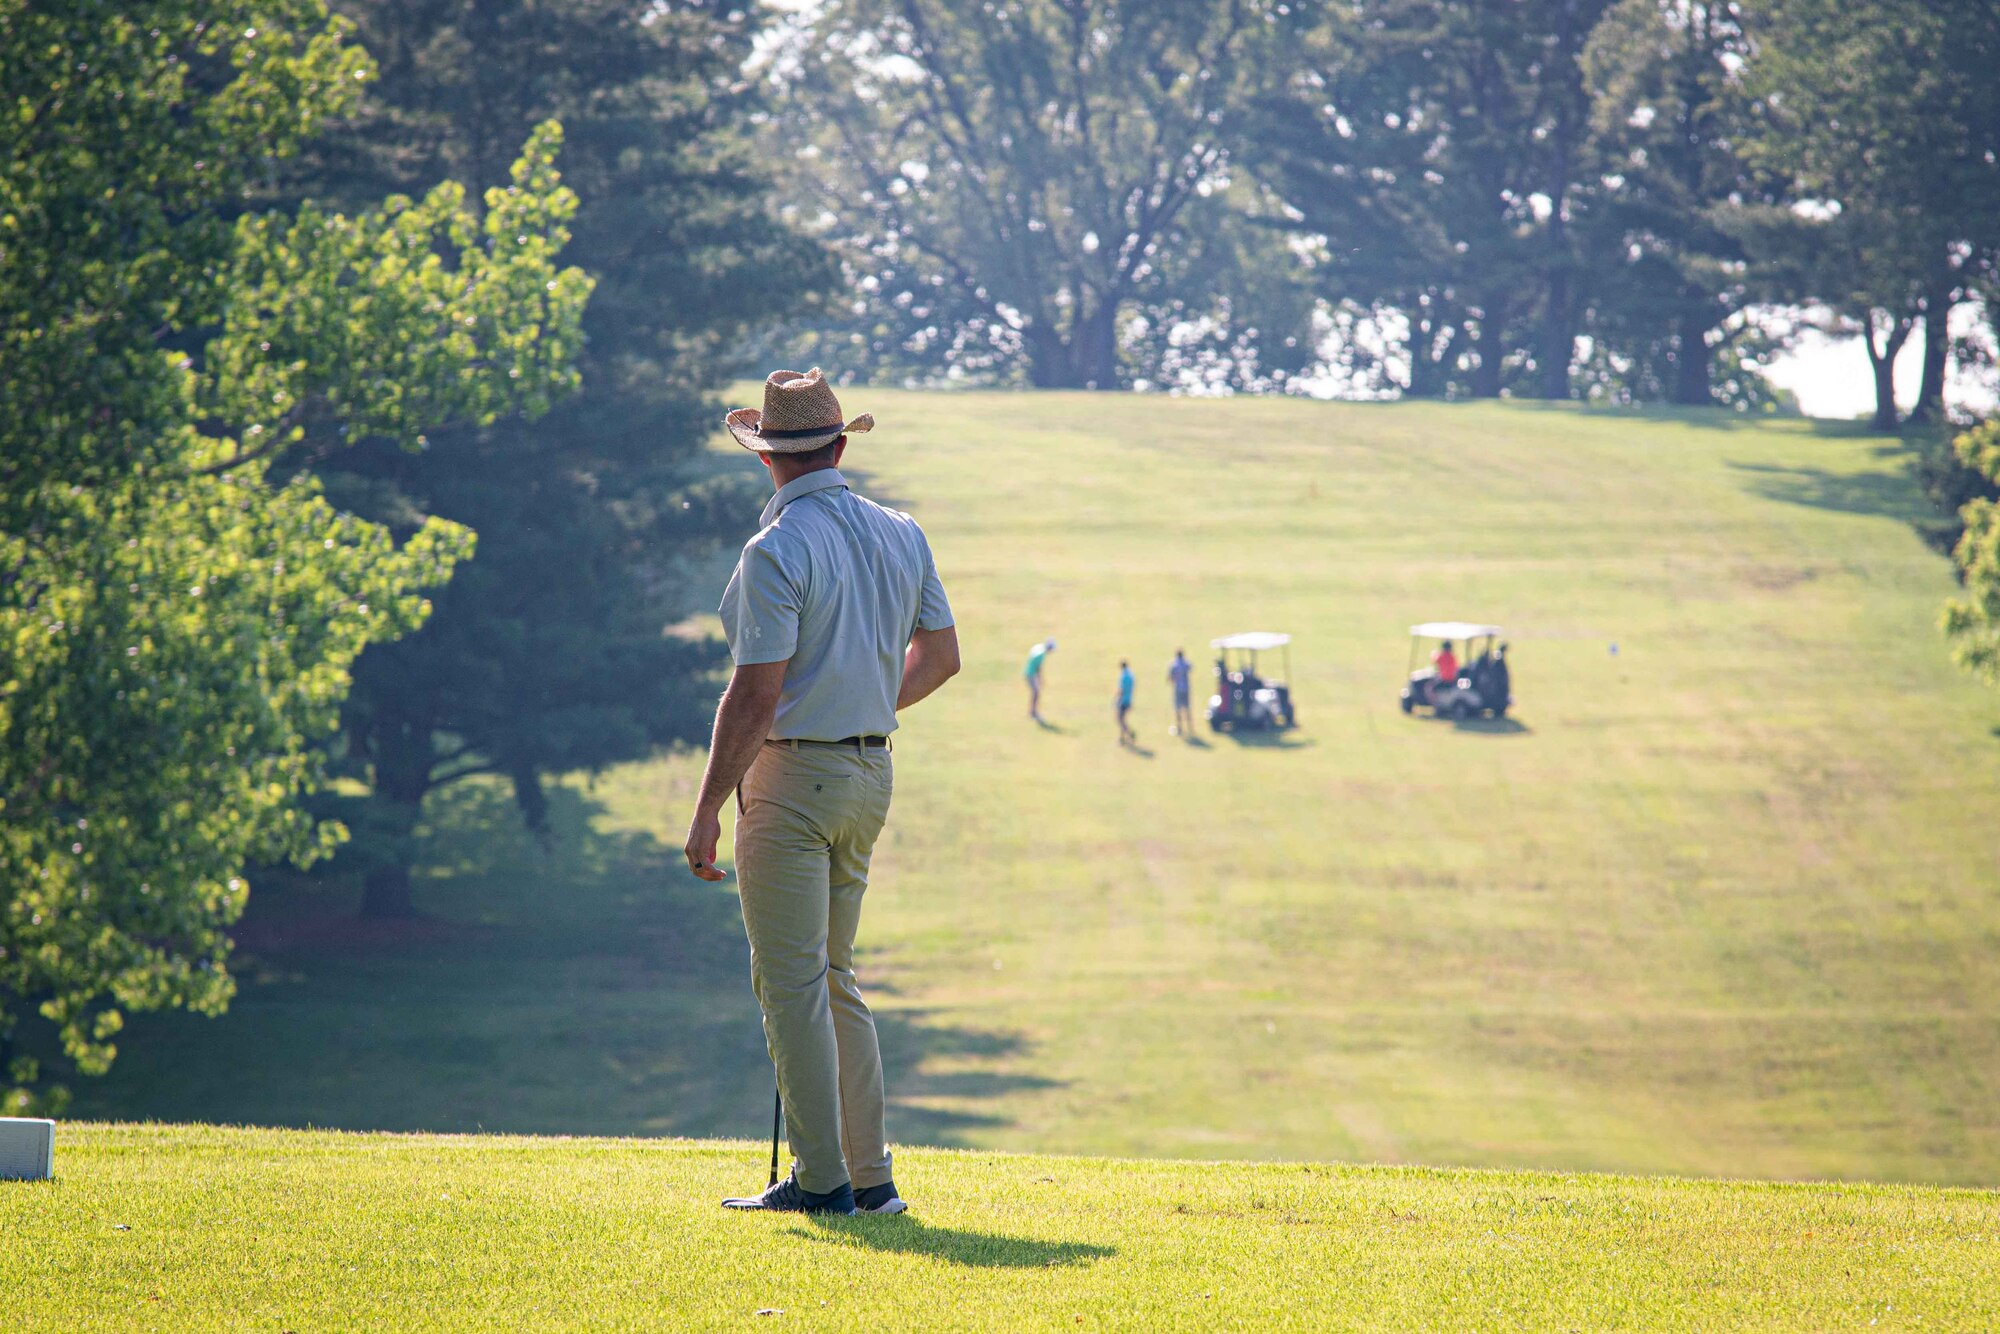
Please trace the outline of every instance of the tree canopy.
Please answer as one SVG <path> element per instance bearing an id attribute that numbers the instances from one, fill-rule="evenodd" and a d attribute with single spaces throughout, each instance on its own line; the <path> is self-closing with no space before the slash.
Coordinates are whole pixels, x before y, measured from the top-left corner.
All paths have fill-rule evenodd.
<path id="1" fill-rule="evenodd" d="M 1198 373 L 1199 343 L 1256 351 L 1250 376 L 1282 375 L 1311 361 L 1310 305 L 1299 298 L 1282 238 L 1256 221 L 1269 202 L 1239 170 L 1253 97 L 1276 71 L 1286 6 L 1243 0 L 1135 4 L 1125 0 L 1027 0 L 1009 5 L 959 6 L 928 0 L 832 0 L 776 68 L 782 96 L 771 142 L 786 155 L 792 202 L 803 225 L 817 226 L 839 246 L 858 302 L 826 354 L 853 369 L 957 366 L 1020 376 L 1036 388 L 1110 388 Z M 1192 336 L 1170 345 L 1163 333 L 1177 325 Z"/>
<path id="2" fill-rule="evenodd" d="M 308 206 L 279 214 L 244 208 L 262 165 L 286 158 L 324 121 L 352 109 L 375 67 L 315 0 L 162 0 L 124 4 L 0 1 L 0 103 L 11 129 L 0 180 L 0 361 L 10 407 L 0 418 L 0 1052 L 13 1106 L 29 1106 L 49 1046 L 20 1039 L 24 1018 L 52 1026 L 62 1054 L 87 1073 L 109 1064 L 125 1011 L 173 1005 L 217 1011 L 231 995 L 225 929 L 243 908 L 248 861 L 311 861 L 343 836 L 297 804 L 325 775 L 314 743 L 331 728 L 363 647 L 413 630 L 474 539 L 462 525 L 429 520 L 403 537 L 335 508 L 312 478 L 271 473 L 280 452 L 327 455 L 365 443 L 414 448 L 437 423 L 537 411 L 569 389 L 588 277 L 558 263 L 574 201 L 554 170 L 560 130 L 542 125 L 476 213 L 452 183 L 351 215 Z"/>
<path id="3" fill-rule="evenodd" d="M 1986 0 L 1720 0 L 1359 0 L 1343 5 L 1033 0 L 965 7 L 920 0 L 833 0 L 801 11 L 768 63 L 781 99 L 770 132 L 791 216 L 838 248 L 848 293 L 816 322 L 810 346 L 857 373 L 1015 382 L 1044 387 L 1276 388 L 1335 380 L 1370 395 L 1572 397 L 1766 409 L 1778 399 L 1757 368 L 1798 326 L 1771 308 L 1829 313 L 1830 327 L 1869 335 L 1884 429 L 1895 426 L 1893 353 L 1920 330 L 1926 353 L 1915 418 L 1940 417 L 1953 309 L 1992 286 L 1998 18 Z"/>
<path id="4" fill-rule="evenodd" d="M 417 912 L 409 875 L 418 816 L 426 794 L 473 775 L 505 775 L 530 823 L 540 826 L 545 777 L 631 759 L 705 730 L 720 653 L 711 641 L 665 633 L 693 602 L 683 568 L 724 530 L 741 532 L 758 510 L 742 487 L 704 479 L 698 449 L 721 413 L 706 394 L 735 369 L 743 344 L 778 313 L 812 310 L 827 276 L 820 251 L 775 220 L 743 130 L 758 100 L 740 75 L 758 28 L 740 7 L 715 4 L 645 7 L 614 0 L 502 0 L 476 6 L 335 0 L 384 63 L 354 115 L 302 154 L 279 187 L 287 194 L 369 196 L 447 174 L 481 182 L 506 169 L 501 146 L 552 116 L 565 125 L 564 180 L 579 199 L 567 256 L 595 282 L 576 362 L 581 389 L 534 422 L 512 418 L 431 433 L 431 448 L 412 454 L 379 441 L 330 456 L 287 459 L 314 472 L 341 503 L 400 532 L 434 515 L 478 531 L 479 553 L 459 571 L 423 630 L 364 655 L 331 757 L 367 794 L 321 797 L 357 834 L 325 871 L 362 877 L 365 911 L 383 917 Z"/>
<path id="5" fill-rule="evenodd" d="M 1745 153 L 1776 180 L 1782 197 L 1805 208 L 1806 222 L 1792 229 L 1791 248 L 1800 255 L 1801 295 L 1828 306 L 1845 327 L 1862 332 L 1875 375 L 1877 429 L 1892 429 L 1898 420 L 1893 381 L 1893 359 L 1918 325 L 1926 331 L 1925 369 L 1916 414 L 1922 420 L 1941 415 L 1950 310 L 1992 276 L 2000 245 L 2000 156 L 2000 10 L 1984 0 L 1876 0 L 1863 6 L 1832 0 L 1762 0 L 1748 9 L 1754 51 L 1744 70 L 1742 90 L 1750 109 L 1743 131 Z"/>

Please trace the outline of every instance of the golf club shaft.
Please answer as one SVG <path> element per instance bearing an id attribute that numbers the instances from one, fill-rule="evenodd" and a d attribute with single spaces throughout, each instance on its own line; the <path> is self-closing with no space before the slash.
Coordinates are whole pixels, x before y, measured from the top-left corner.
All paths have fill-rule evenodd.
<path id="1" fill-rule="evenodd" d="M 782 1096 L 781 1089 L 774 1088 L 774 1106 L 772 1150 L 770 1164 L 769 1186 L 776 1186 L 778 1179 L 778 1165 L 779 1139 L 782 1111 Z"/>

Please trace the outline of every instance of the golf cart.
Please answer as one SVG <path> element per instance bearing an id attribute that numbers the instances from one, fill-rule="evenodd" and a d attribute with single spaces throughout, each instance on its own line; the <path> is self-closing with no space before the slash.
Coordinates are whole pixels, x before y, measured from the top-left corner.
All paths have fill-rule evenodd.
<path id="1" fill-rule="evenodd" d="M 1216 692 L 1208 702 L 1207 717 L 1213 730 L 1288 730 L 1298 724 L 1289 688 L 1283 681 L 1268 681 L 1258 673 L 1258 654 L 1281 649 L 1285 678 L 1289 678 L 1289 635 L 1269 632 L 1247 632 L 1212 640 L 1210 646 L 1219 652 L 1216 664 Z"/>
<path id="2" fill-rule="evenodd" d="M 1502 627 L 1458 622 L 1432 622 L 1413 626 L 1407 681 L 1400 695 L 1400 707 L 1406 715 L 1421 707 L 1430 708 L 1437 717 L 1463 721 L 1483 716 L 1504 718 L 1512 702 L 1510 669 L 1506 659 L 1507 645 L 1498 641 Z M 1432 641 L 1462 646 L 1463 652 L 1451 681 L 1441 681 L 1430 654 L 1422 651 Z"/>

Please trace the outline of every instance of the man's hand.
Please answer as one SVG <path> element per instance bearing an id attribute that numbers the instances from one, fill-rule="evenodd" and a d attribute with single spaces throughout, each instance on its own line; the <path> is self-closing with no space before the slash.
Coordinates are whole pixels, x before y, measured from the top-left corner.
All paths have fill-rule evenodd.
<path id="1" fill-rule="evenodd" d="M 715 813 L 698 810 L 691 822 L 684 847 L 684 851 L 691 871 L 699 878 L 713 883 L 726 879 L 728 874 L 715 865 L 720 834 L 720 821 Z"/>
<path id="2" fill-rule="evenodd" d="M 720 833 L 719 814 L 723 804 L 739 787 L 768 734 L 782 691 L 787 661 L 736 667 L 719 705 L 711 748 L 684 849 L 692 873 L 705 881 L 721 881 L 727 876 L 715 864 Z"/>

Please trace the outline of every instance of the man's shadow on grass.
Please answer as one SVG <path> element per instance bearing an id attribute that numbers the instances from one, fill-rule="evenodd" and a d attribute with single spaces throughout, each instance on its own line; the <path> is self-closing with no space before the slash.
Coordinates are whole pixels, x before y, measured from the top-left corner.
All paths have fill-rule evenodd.
<path id="1" fill-rule="evenodd" d="M 1050 1268 L 1081 1265 L 1115 1254 L 1115 1248 L 1094 1243 L 1060 1242 L 933 1227 L 907 1213 L 887 1218 L 807 1216 L 813 1227 L 793 1227 L 791 1235 L 850 1248 L 928 1256 L 971 1267 L 994 1268 Z"/>

